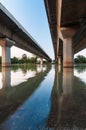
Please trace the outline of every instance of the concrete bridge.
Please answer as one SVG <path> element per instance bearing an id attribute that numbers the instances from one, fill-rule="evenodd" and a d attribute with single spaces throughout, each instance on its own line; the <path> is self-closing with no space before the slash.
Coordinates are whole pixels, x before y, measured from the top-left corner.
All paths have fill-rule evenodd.
<path id="1" fill-rule="evenodd" d="M 49 24 L 52 39 L 55 55 L 55 60 L 59 63 L 57 64 L 61 64 L 61 61 L 63 61 L 63 66 L 66 67 L 73 67 L 73 58 L 74 54 L 85 48 L 86 48 L 86 0 L 44 0 L 46 10 Z"/>
<path id="2" fill-rule="evenodd" d="M 2 47 L 2 66 L 10 66 L 10 49 L 12 45 L 13 47 L 13 45 L 18 47 L 22 49 L 30 52 L 42 58 L 43 60 L 43 58 L 49 61 L 51 61 L 50 57 L 44 52 L 44 51 L 33 38 L 22 26 L 10 13 L 0 2 L 0 44 Z M 16 55 L 16 52 L 15 53 Z"/>

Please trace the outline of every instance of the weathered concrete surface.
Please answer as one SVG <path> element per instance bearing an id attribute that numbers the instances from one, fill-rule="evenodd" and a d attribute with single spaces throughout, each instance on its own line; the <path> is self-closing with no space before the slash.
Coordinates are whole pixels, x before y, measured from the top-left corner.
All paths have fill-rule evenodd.
<path id="1" fill-rule="evenodd" d="M 61 44 L 60 46 L 61 41 L 60 40 L 58 44 L 58 36 L 63 42 L 64 44 L 64 39 L 71 38 L 72 38 L 72 45 L 74 53 L 74 54 L 79 51 L 85 48 L 86 46 L 86 32 L 85 34 L 86 30 L 86 1 L 84 0 L 61 0 L 63 1 L 57 0 L 44 0 L 46 10 L 49 24 L 51 35 L 53 43 L 55 55 L 55 59 L 60 55 L 62 55 L 63 57 L 63 50 L 61 46 L 60 48 Z M 60 35 L 58 32 L 59 29 Z M 60 23 L 58 22 L 59 20 L 60 22 Z M 60 5 L 59 3 L 60 1 Z M 62 2 L 62 6 L 61 4 Z M 60 24 L 60 28 L 59 26 Z M 59 47 L 58 45 L 59 43 Z M 60 54 L 59 53 L 60 51 Z"/>
<path id="2" fill-rule="evenodd" d="M 66 67 L 73 67 L 73 56 L 72 43 L 72 39 L 70 38 L 68 38 L 64 40 L 63 47 L 63 66 Z"/>
<path id="3" fill-rule="evenodd" d="M 2 48 L 2 65 L 3 67 L 10 66 L 11 66 L 11 61 L 10 56 L 11 54 L 10 53 L 10 49 L 14 44 L 15 46 L 15 42 L 12 42 L 14 41 L 7 39 L 9 38 L 3 38 L 5 39 L 0 39 L 0 45 Z"/>

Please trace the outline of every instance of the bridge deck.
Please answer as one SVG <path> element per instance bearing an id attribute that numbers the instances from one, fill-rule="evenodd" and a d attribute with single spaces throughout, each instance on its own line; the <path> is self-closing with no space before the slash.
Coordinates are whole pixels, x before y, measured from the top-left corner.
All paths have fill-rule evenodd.
<path id="1" fill-rule="evenodd" d="M 23 27 L 10 13 L 0 2 L 0 38 L 8 38 L 14 41 L 15 41 L 16 44 L 14 45 L 20 48 L 35 54 L 46 59 L 47 60 L 51 60 L 50 58 L 40 46 L 34 39 Z"/>
<path id="2" fill-rule="evenodd" d="M 83 20 L 86 19 L 86 0 L 62 0 L 61 16 L 60 29 L 61 30 L 63 28 L 69 28 L 75 30 L 77 32 L 81 30 L 79 30 L 81 26 Z M 47 14 L 48 18 L 48 20 L 50 28 L 52 38 L 54 47 L 57 41 L 58 34 L 57 33 L 57 26 L 58 26 L 57 22 L 58 16 L 58 9 L 56 9 L 60 6 L 58 4 L 57 6 L 57 1 L 60 1 L 58 0 L 44 0 Z M 75 50 L 74 51 L 75 53 L 79 51 L 83 48 L 86 47 L 85 42 L 86 38 L 85 40 L 86 33 L 83 38 L 85 39 L 81 41 L 82 43 L 82 47 L 78 46 L 78 43 L 76 48 L 74 47 Z M 69 32 L 70 34 L 70 29 Z M 61 32 L 64 33 L 66 32 Z M 77 34 L 78 36 L 78 33 Z M 54 49 L 55 51 L 55 48 Z M 61 53 L 61 50 L 60 51 Z"/>

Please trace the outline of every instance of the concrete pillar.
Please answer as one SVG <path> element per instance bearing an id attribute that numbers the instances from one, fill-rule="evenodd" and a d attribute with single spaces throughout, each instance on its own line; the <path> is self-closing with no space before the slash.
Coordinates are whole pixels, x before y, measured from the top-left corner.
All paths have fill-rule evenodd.
<path id="1" fill-rule="evenodd" d="M 10 47 L 4 46 L 2 46 L 2 66 L 10 66 L 11 65 L 10 56 Z"/>
<path id="2" fill-rule="evenodd" d="M 60 39 L 59 39 L 60 38 L 61 11 L 62 11 L 62 0 L 56 0 L 56 13 L 57 15 L 56 15 L 56 19 L 57 19 L 56 21 L 57 21 L 57 43 L 56 43 L 56 47 L 55 47 L 56 48 L 56 58 L 57 58 L 58 52 L 59 52 L 59 46 L 60 46 Z M 56 59 L 56 60 L 58 60 Z M 58 62 L 58 61 L 57 62 Z"/>
<path id="3" fill-rule="evenodd" d="M 11 65 L 10 54 L 10 50 L 11 46 L 15 43 L 13 41 L 8 39 L 9 38 L 3 38 L 5 39 L 0 39 L 0 44 L 2 47 L 2 66 L 5 67 L 10 66 Z"/>
<path id="4" fill-rule="evenodd" d="M 64 39 L 63 48 L 63 67 L 73 67 L 73 53 L 72 42 L 72 38 L 66 38 L 68 39 Z"/>

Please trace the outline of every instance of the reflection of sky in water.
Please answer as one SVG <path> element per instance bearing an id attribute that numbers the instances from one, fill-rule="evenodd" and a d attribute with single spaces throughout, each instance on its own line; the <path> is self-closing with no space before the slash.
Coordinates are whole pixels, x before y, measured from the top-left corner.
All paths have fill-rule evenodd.
<path id="1" fill-rule="evenodd" d="M 46 64 L 45 66 L 43 65 L 37 65 L 37 73 L 44 72 L 46 69 Z"/>
<path id="2" fill-rule="evenodd" d="M 44 75 L 41 80 L 41 77 L 40 79 L 42 73 L 38 74 L 38 76 L 34 78 L 32 78 L 33 85 L 38 82 L 38 83 L 35 90 L 34 90 L 29 97 L 27 94 L 27 98 L 22 103 L 20 107 L 19 105 L 15 112 L 10 115 L 9 116 L 0 126 L 0 130 L 48 130 L 48 128 L 46 128 L 46 124 L 48 123 L 48 119 L 50 118 L 50 126 L 52 123 L 53 118 L 54 120 L 55 118 L 56 122 L 57 123 L 57 117 L 60 117 L 60 119 L 64 119 L 64 125 L 67 124 L 67 125 L 64 129 L 68 129 L 69 130 L 68 125 L 74 124 L 72 129 L 76 129 L 78 130 L 77 126 L 75 124 L 77 123 L 76 119 L 81 119 L 81 122 L 82 120 L 84 124 L 83 118 L 85 114 L 82 114 L 83 113 L 85 113 L 85 109 L 86 107 L 84 106 L 86 99 L 84 94 L 82 90 L 81 92 L 81 87 L 83 84 L 84 83 L 80 82 L 79 77 L 82 81 L 86 82 L 86 76 L 85 78 L 86 72 L 78 68 L 79 69 L 74 69 L 74 75 L 73 75 L 73 69 L 64 69 L 62 74 L 61 72 L 60 74 L 60 66 L 58 70 L 53 65 L 52 68 L 48 73 L 44 73 Z M 29 70 L 23 71 L 20 69 L 19 69 L 15 72 L 11 71 L 11 77 L 13 72 L 14 76 L 16 80 L 20 80 L 16 77 L 18 77 L 22 79 L 22 81 L 26 81 L 28 77 L 32 75 L 33 76 L 36 74 L 37 70 L 36 68 L 36 72 L 34 71 Z M 26 96 L 26 90 L 25 93 L 24 93 L 25 87 L 25 85 L 23 91 L 20 91 L 21 89 L 22 87 L 19 88 L 18 94 L 19 96 L 19 92 L 20 92 L 20 96 L 22 94 L 21 92 L 23 92 Z M 54 117 L 52 113 L 52 108 L 55 113 L 54 107 L 56 110 L 55 117 Z M 80 112 L 82 115 L 83 116 L 79 118 L 79 116 Z M 18 87 L 13 87 L 15 88 L 11 88 L 11 90 L 15 89 Z M 12 97 L 17 97 L 17 96 L 13 96 L 13 92 L 12 94 Z M 61 117 L 61 116 L 61 111 L 63 115 L 63 117 Z M 80 108 L 80 111 L 77 111 L 78 108 Z M 39 68 L 38 66 L 38 70 L 42 70 Z M 33 82 L 33 79 L 35 79 L 35 82 Z M 74 77 L 75 75 L 78 78 L 76 78 Z M 58 109 L 60 111 L 57 113 Z M 78 120 L 80 125 L 80 120 Z M 57 124 L 52 125 L 57 126 Z M 63 129 L 62 126 L 61 125 L 61 129 Z M 55 74 L 55 69 L 56 69 L 56 73 Z M 32 89 L 32 85 L 31 83 L 31 87 Z M 57 92 L 57 88 L 58 86 L 58 90 Z M 54 100 L 55 98 L 55 102 L 53 102 Z M 55 106 L 51 106 L 51 105 L 55 105 Z M 57 104 L 58 108 L 56 107 Z M 51 129 L 54 130 L 54 128 Z M 28 89 L 28 84 L 27 87 Z M 15 95 L 15 90 L 14 93 Z M 74 123 L 73 121 L 74 118 Z M 77 81 L 77 85 L 76 83 Z M 53 87 L 54 85 L 54 89 Z M 53 92 L 52 90 L 53 88 Z M 51 112 L 50 110 L 51 108 Z"/>
<path id="3" fill-rule="evenodd" d="M 4 83 L 8 84 L 9 81 L 9 85 L 12 86 L 12 87 L 17 85 L 28 80 L 30 78 L 36 76 L 36 73 L 44 72 L 46 70 L 46 66 L 42 66 L 44 67 L 38 65 L 36 69 L 37 70 L 32 70 L 28 69 L 30 70 L 27 69 L 24 71 L 21 69 L 16 70 L 18 71 L 10 70 L 11 68 L 5 71 L 3 71 L 3 75 L 1 71 L 0 73 L 0 88 L 1 90 L 4 86 L 3 85 Z"/>
<path id="4" fill-rule="evenodd" d="M 82 81 L 85 83 L 86 83 L 86 71 L 80 73 L 76 70 L 78 69 L 74 69 L 74 76 L 79 77 L 81 80 Z"/>
<path id="5" fill-rule="evenodd" d="M 50 104 L 51 94 L 52 90 L 54 81 L 54 69 L 52 69 L 44 79 L 41 83 L 38 88 L 33 94 L 30 98 L 27 99 L 23 105 L 19 108 L 17 110 L 13 115 L 9 117 L 7 121 L 4 122 L 1 126 L 2 130 L 41 130 L 45 127 L 47 118 L 50 111 L 50 107 L 51 103 Z M 52 77 L 52 81 L 51 79 Z"/>
<path id="6" fill-rule="evenodd" d="M 20 68 L 17 72 L 11 71 L 11 86 L 14 86 L 19 84 L 25 81 L 27 81 L 27 79 L 35 76 L 36 75 L 36 71 L 33 71 L 29 70 L 25 73 L 22 72 Z"/>

